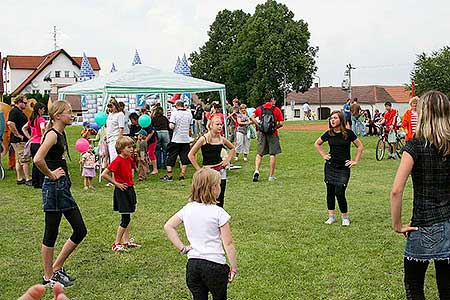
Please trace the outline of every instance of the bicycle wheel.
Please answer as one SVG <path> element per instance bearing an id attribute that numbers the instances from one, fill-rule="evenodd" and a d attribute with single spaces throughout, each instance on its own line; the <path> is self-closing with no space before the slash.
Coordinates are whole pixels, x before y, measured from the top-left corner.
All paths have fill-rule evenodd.
<path id="1" fill-rule="evenodd" d="M 377 142 L 376 149 L 376 158 L 379 162 L 380 161 L 384 158 L 385 150 L 385 143 L 381 137 Z"/>

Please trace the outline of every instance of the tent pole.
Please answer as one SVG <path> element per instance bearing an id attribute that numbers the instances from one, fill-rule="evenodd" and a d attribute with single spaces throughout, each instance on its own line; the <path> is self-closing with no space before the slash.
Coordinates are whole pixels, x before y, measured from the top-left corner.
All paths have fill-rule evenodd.
<path id="1" fill-rule="evenodd" d="M 228 117 L 226 107 L 226 92 L 225 88 L 220 90 L 219 89 L 219 93 L 222 107 L 222 112 L 224 116 L 224 120 L 225 124 L 224 125 L 225 132 L 225 136 L 228 140 L 229 138 L 229 136 L 227 123 Z"/>

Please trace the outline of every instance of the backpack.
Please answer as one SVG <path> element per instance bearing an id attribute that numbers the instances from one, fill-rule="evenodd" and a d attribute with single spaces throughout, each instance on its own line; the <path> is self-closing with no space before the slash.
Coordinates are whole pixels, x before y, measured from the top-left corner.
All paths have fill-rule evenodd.
<path id="1" fill-rule="evenodd" d="M 267 134 L 271 134 L 275 132 L 276 128 L 276 124 L 275 120 L 274 113 L 275 106 L 273 106 L 269 109 L 265 108 L 261 106 L 262 115 L 261 116 L 259 124 L 259 128 L 262 133 Z"/>

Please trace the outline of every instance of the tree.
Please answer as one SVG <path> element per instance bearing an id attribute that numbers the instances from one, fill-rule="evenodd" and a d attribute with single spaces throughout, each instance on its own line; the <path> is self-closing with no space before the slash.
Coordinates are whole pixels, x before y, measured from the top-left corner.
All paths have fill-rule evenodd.
<path id="1" fill-rule="evenodd" d="M 419 96 L 429 90 L 438 90 L 450 96 L 450 46 L 446 46 L 441 49 L 433 52 L 429 56 L 425 53 L 419 54 L 415 63 L 415 67 L 411 73 L 411 78 L 415 83 L 415 94 Z"/>
<path id="2" fill-rule="evenodd" d="M 227 81 L 227 77 L 225 65 L 229 58 L 230 50 L 235 43 L 239 32 L 248 19 L 250 15 L 240 10 L 236 10 L 232 12 L 228 10 L 223 10 L 218 13 L 215 20 L 212 24 L 208 33 L 209 39 L 199 50 L 199 52 L 192 52 L 189 59 L 192 63 L 191 72 L 194 77 L 221 83 L 225 83 Z"/>
<path id="3" fill-rule="evenodd" d="M 257 6 L 253 16 L 243 15 L 242 11 L 227 12 L 223 11 L 219 13 L 209 32 L 210 40 L 201 48 L 198 55 L 195 51 L 191 56 L 192 66 L 191 70 L 194 76 L 226 84 L 228 99 L 236 96 L 252 105 L 258 105 L 263 103 L 265 94 L 270 91 L 279 100 L 284 99 L 284 93 L 291 90 L 300 91 L 305 91 L 312 85 L 313 75 L 317 69 L 315 65 L 315 58 L 318 48 L 309 46 L 310 34 L 308 30 L 308 25 L 303 20 L 295 21 L 293 14 L 285 4 L 280 4 L 273 0 L 269 0 L 263 4 Z M 229 23 L 232 17 L 241 22 Z M 216 31 L 221 33 L 224 37 L 213 35 Z M 225 47 L 223 41 L 227 42 Z"/>

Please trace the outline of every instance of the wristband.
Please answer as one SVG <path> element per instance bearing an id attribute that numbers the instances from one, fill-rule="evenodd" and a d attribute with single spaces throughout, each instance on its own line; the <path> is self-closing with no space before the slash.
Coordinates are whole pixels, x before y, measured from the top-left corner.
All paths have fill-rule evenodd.
<path id="1" fill-rule="evenodd" d="M 188 246 L 184 245 L 183 245 L 182 249 L 180 251 L 180 255 L 184 255 L 188 253 L 190 249 L 189 248 Z"/>

